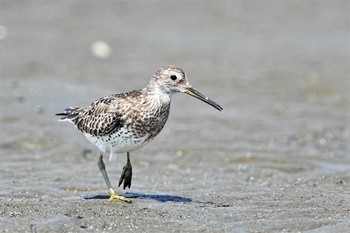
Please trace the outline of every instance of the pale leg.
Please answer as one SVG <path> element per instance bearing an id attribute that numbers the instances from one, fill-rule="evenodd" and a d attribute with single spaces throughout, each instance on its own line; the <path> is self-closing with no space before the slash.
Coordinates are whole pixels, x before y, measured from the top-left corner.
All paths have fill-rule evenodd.
<path id="1" fill-rule="evenodd" d="M 98 165 L 99 168 L 109 189 L 110 195 L 111 195 L 109 200 L 111 201 L 115 199 L 121 200 L 129 203 L 131 202 L 130 200 L 122 196 L 117 195 L 113 188 L 112 187 L 107 174 L 104 162 L 103 161 L 103 155 L 101 154 L 99 158 Z"/>

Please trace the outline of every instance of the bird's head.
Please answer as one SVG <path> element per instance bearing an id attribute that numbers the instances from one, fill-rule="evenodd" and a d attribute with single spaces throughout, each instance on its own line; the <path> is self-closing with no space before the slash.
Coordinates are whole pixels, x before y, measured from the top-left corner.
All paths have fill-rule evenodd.
<path id="1" fill-rule="evenodd" d="M 154 84 L 158 86 L 161 90 L 163 92 L 167 93 L 171 95 L 175 93 L 180 92 L 185 93 L 203 101 L 204 102 L 212 106 L 221 112 L 223 109 L 221 106 L 198 91 L 194 89 L 188 81 L 187 81 L 185 72 L 180 68 L 175 66 L 167 65 L 162 67 L 154 74 L 153 78 Z"/>

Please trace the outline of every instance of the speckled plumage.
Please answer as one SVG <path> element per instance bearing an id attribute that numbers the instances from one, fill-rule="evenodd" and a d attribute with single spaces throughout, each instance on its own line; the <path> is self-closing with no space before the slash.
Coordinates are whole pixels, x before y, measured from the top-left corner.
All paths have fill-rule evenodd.
<path id="1" fill-rule="evenodd" d="M 83 108 L 68 108 L 64 111 L 66 116 L 60 120 L 68 120 L 75 124 L 78 129 L 82 132 L 92 144 L 96 146 L 105 154 L 109 153 L 111 160 L 114 156 L 113 152 L 120 153 L 131 151 L 138 149 L 146 144 L 156 136 L 161 131 L 165 124 L 169 115 L 170 101 L 160 102 L 156 104 L 152 101 L 153 96 L 148 94 L 147 89 L 142 89 L 121 94 L 117 94 L 101 98 L 93 102 L 90 106 Z"/>
<path id="2" fill-rule="evenodd" d="M 197 91 L 190 85 L 183 70 L 178 67 L 172 66 L 162 66 L 155 74 L 148 84 L 144 89 L 136 90 L 125 93 L 113 95 L 101 98 L 93 102 L 90 106 L 81 108 L 73 107 L 65 109 L 64 113 L 55 114 L 61 116 L 60 121 L 69 121 L 75 125 L 86 137 L 95 146 L 105 155 L 110 155 L 110 159 L 114 158 L 115 153 L 121 153 L 128 152 L 138 149 L 146 144 L 159 134 L 168 119 L 171 101 L 173 94 L 179 92 L 186 93 L 203 101 L 209 104 L 220 111 L 222 107 Z M 99 167 L 111 191 L 111 195 L 115 195 L 107 177 L 101 155 L 99 163 Z M 129 188 L 131 184 L 131 164 L 123 172 L 121 179 L 124 179 L 123 174 L 130 171 L 128 186 Z"/>

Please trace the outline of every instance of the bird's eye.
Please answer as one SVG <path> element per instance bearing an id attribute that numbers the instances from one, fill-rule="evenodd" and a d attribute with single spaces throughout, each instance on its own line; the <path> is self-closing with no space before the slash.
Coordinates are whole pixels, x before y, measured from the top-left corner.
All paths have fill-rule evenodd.
<path id="1" fill-rule="evenodd" d="M 171 75 L 170 77 L 174 82 L 177 78 L 177 76 L 175 75 Z"/>

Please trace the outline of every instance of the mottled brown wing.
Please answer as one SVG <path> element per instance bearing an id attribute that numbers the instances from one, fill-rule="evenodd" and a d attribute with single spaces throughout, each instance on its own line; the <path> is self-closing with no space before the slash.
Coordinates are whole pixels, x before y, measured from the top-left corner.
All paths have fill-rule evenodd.
<path id="1" fill-rule="evenodd" d="M 123 127 L 124 123 L 122 119 L 122 115 L 115 106 L 111 104 L 111 99 L 100 99 L 92 104 L 91 106 L 82 110 L 79 115 L 74 122 L 79 130 L 85 133 L 91 134 L 95 136 L 102 136 L 113 133 L 119 131 Z"/>

